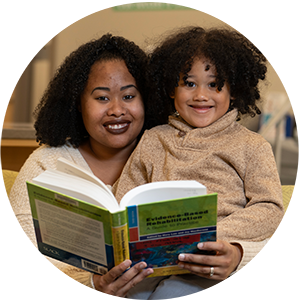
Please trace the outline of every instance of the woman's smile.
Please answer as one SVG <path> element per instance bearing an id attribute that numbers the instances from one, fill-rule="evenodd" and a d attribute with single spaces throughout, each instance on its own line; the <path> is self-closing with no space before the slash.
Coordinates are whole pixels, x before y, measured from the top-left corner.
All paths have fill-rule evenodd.
<path id="1" fill-rule="evenodd" d="M 131 123 L 130 121 L 120 120 L 119 121 L 115 120 L 116 121 L 110 121 L 103 124 L 104 127 L 109 133 L 119 135 L 117 134 L 122 134 L 126 132 L 128 130 Z"/>
<path id="2" fill-rule="evenodd" d="M 92 66 L 87 85 L 81 98 L 81 111 L 83 120 L 85 127 L 89 134 L 90 141 L 102 151 L 105 149 L 121 149 L 135 145 L 138 136 L 142 129 L 144 122 L 144 107 L 141 95 L 137 87 L 135 80 L 128 70 L 124 60 L 112 60 L 110 61 L 103 61 L 97 62 Z"/>

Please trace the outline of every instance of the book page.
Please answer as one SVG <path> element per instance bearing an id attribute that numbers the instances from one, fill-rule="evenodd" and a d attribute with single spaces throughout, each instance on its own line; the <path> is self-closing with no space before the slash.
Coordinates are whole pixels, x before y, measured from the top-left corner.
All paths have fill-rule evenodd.
<path id="1" fill-rule="evenodd" d="M 76 255 L 99 263 L 107 266 L 104 235 L 103 223 L 58 207 L 36 199 L 35 202 L 37 211 L 42 242 L 46 244 Z"/>
<path id="2" fill-rule="evenodd" d="M 79 166 L 63 158 L 59 158 L 57 161 L 57 170 L 58 170 L 67 174 L 70 174 L 84 179 L 94 183 L 105 190 L 112 198 L 112 199 L 116 199 L 115 198 L 113 194 L 107 186 L 98 178 L 92 174 L 88 172 Z"/>
<path id="3" fill-rule="evenodd" d="M 120 207 L 124 208 L 131 205 L 136 205 L 162 201 L 181 198 L 185 197 L 189 197 L 203 195 L 207 193 L 205 186 L 196 181 L 192 180 L 179 180 L 177 181 L 172 181 L 154 182 L 142 185 L 135 188 L 126 193 L 122 199 L 120 203 Z"/>
<path id="4" fill-rule="evenodd" d="M 110 211 L 115 211 L 119 210 L 119 206 L 117 202 L 102 188 L 92 182 L 73 175 L 64 173 L 60 171 L 48 169 L 33 179 L 32 182 L 38 185 L 46 188 L 69 196 L 86 202 L 92 204 L 108 209 Z"/>

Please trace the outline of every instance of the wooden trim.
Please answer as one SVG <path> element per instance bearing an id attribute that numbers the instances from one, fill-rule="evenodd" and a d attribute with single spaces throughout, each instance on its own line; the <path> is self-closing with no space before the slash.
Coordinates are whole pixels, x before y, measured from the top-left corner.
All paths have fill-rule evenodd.
<path id="1" fill-rule="evenodd" d="M 37 147 L 40 145 L 35 141 L 37 140 L 19 139 L 2 139 L 1 142 L 1 147 Z"/>

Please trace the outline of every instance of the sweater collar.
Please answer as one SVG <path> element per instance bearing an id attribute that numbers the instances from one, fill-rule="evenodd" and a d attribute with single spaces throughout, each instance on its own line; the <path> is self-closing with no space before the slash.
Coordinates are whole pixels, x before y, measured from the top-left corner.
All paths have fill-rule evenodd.
<path id="1" fill-rule="evenodd" d="M 169 125 L 170 125 L 181 131 L 185 133 L 188 133 L 192 131 L 202 136 L 209 136 L 224 130 L 227 128 L 236 121 L 238 114 L 237 110 L 233 109 L 216 121 L 208 126 L 203 128 L 196 128 L 189 125 L 181 116 L 173 115 L 169 116 Z"/>

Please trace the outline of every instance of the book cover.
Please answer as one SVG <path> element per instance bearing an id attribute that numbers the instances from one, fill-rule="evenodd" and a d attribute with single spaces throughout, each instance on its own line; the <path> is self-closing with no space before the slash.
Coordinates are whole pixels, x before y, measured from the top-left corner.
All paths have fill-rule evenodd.
<path id="1" fill-rule="evenodd" d="M 112 268 L 125 260 L 130 258 L 134 264 L 144 261 L 155 270 L 153 276 L 176 274 L 186 272 L 176 266 L 178 254 L 183 252 L 198 253 L 197 246 L 199 242 L 216 240 L 217 205 L 217 194 L 206 195 L 206 187 L 193 180 L 155 182 L 142 185 L 130 190 L 118 203 L 112 192 L 101 180 L 70 161 L 60 158 L 57 162 L 57 169 L 45 171 L 26 184 L 28 191 L 38 247 L 41 253 L 53 258 L 85 270 L 100 274 L 105 274 Z"/>
<path id="2" fill-rule="evenodd" d="M 112 229 L 112 215 L 108 210 L 62 194 L 27 182 L 28 191 L 32 213 L 34 227 L 39 251 L 45 255 L 82 269 L 100 274 L 104 274 L 115 265 Z M 121 217 L 115 216 L 116 219 L 122 220 Z"/>
<path id="3" fill-rule="evenodd" d="M 128 207 L 127 209 L 129 232 L 129 240 L 130 258 L 133 262 L 133 265 L 141 261 L 145 261 L 149 267 L 153 267 L 154 273 L 150 276 L 161 276 L 184 273 L 189 271 L 181 269 L 177 266 L 179 253 L 199 253 L 197 246 L 198 242 L 212 241 L 216 241 L 217 203 L 217 194 L 206 195 L 167 201 L 137 205 Z"/>
<path id="4" fill-rule="evenodd" d="M 113 267 L 128 258 L 132 259 L 133 265 L 141 261 L 145 261 L 149 267 L 153 267 L 154 273 L 150 276 L 158 276 L 185 273 L 186 271 L 177 267 L 178 253 L 198 253 L 197 244 L 200 242 L 216 240 L 217 194 L 205 195 L 130 206 L 122 211 L 111 213 L 106 209 L 28 182 L 27 183 L 33 219 L 39 251 L 45 255 L 85 270 L 100 274 L 104 274 Z"/>

